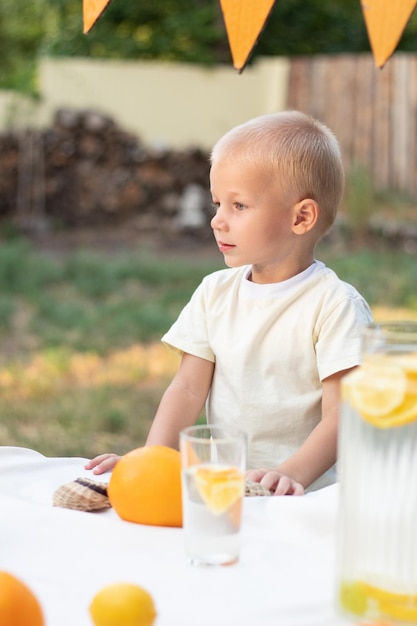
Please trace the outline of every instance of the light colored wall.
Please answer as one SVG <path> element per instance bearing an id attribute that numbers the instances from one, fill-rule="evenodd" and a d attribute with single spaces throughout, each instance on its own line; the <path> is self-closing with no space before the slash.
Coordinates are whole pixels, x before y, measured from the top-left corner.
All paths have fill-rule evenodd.
<path id="1" fill-rule="evenodd" d="M 208 68 L 186 64 L 133 61 L 118 61 L 79 59 L 45 59 L 41 62 L 40 71 L 41 102 L 31 115 L 33 125 L 49 126 L 56 109 L 63 107 L 82 109 L 89 108 L 108 114 L 123 128 L 136 134 L 148 145 L 165 145 L 175 148 L 183 148 L 194 145 L 209 149 L 221 135 L 235 125 L 257 115 L 283 109 L 286 105 L 288 84 L 289 62 L 286 58 L 263 58 L 239 75 L 231 66 Z M 7 122 L 0 92 L 0 126 L 4 127 Z M 26 114 L 19 118 L 26 124 L 28 119 Z"/>
<path id="2" fill-rule="evenodd" d="M 14 128 L 16 126 L 23 126 L 30 125 L 33 119 L 37 117 L 39 108 L 38 102 L 29 98 L 23 96 L 11 91 L 4 90 L 0 91 L 0 129 Z"/>

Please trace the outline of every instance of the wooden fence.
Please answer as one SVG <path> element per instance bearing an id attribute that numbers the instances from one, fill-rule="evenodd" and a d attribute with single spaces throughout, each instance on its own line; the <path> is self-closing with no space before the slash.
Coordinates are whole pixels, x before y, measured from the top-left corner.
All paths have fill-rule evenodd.
<path id="1" fill-rule="evenodd" d="M 318 117 L 332 129 L 340 141 L 347 172 L 354 163 L 367 167 L 377 190 L 397 190 L 413 197 L 417 195 L 417 54 L 396 52 L 381 71 L 376 69 L 370 54 L 356 55 L 320 56 L 291 58 L 288 100 L 289 108 L 299 109 Z"/>

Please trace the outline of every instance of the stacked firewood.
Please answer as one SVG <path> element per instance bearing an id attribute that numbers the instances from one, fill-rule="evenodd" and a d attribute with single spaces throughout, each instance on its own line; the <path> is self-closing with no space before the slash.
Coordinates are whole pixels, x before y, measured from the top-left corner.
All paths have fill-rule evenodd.
<path id="1" fill-rule="evenodd" d="M 135 224 L 138 229 L 165 229 L 192 228 L 207 229 L 210 217 L 210 199 L 208 191 L 209 169 L 208 154 L 199 148 L 191 148 L 181 151 L 147 147 L 136 137 L 119 128 L 111 118 L 94 111 L 58 110 L 51 127 L 44 130 L 28 129 L 0 134 L 0 218 L 10 219 L 27 230 L 117 225 L 127 221 Z"/>

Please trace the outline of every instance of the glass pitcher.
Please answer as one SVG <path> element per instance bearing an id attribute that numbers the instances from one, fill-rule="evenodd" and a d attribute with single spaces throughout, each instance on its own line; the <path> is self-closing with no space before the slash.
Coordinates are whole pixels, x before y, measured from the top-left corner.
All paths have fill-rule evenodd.
<path id="1" fill-rule="evenodd" d="M 338 536 L 338 604 L 346 616 L 356 617 L 355 623 L 388 626 L 400 624 L 417 624 L 417 322 L 399 322 L 368 326 L 363 333 L 363 364 L 344 378 L 342 384 L 342 402 L 338 468 L 340 483 L 340 500 Z"/>

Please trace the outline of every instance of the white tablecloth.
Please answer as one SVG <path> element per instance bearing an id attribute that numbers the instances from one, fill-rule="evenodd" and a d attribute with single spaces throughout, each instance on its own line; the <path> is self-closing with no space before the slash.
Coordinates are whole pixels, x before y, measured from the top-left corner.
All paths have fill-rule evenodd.
<path id="1" fill-rule="evenodd" d="M 15 574 L 30 586 L 43 605 L 47 626 L 92 626 L 87 608 L 94 594 L 104 585 L 121 581 L 134 582 L 146 588 L 153 596 L 158 614 L 155 626 L 344 626 L 348 623 L 337 614 L 334 601 L 335 571 L 335 536 L 337 497 L 337 485 L 300 498 L 282 497 L 254 497 L 245 499 L 243 521 L 241 561 L 236 565 L 224 568 L 200 568 L 189 565 L 184 556 L 182 529 L 144 526 L 122 521 L 112 509 L 97 514 L 52 507 L 52 494 L 57 487 L 80 476 L 92 477 L 92 473 L 83 469 L 85 458 L 48 458 L 35 451 L 17 447 L 0 447 L 0 569 Z"/>

